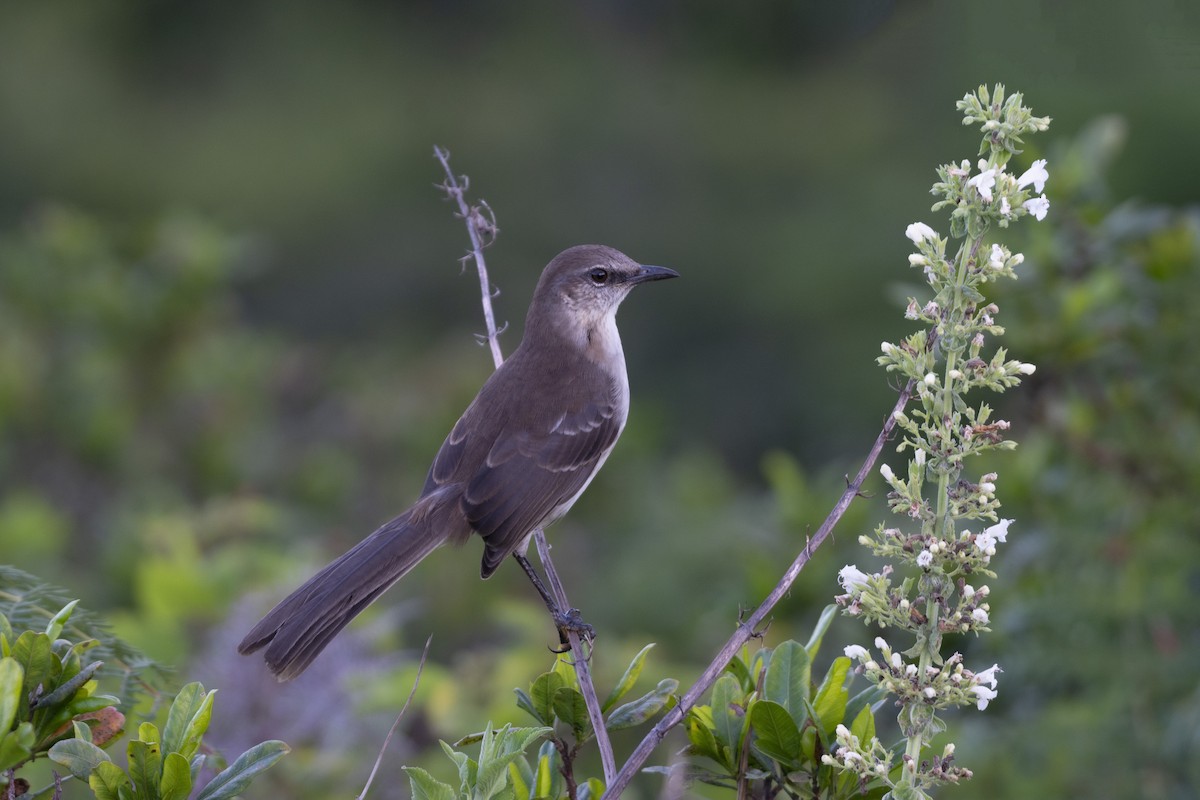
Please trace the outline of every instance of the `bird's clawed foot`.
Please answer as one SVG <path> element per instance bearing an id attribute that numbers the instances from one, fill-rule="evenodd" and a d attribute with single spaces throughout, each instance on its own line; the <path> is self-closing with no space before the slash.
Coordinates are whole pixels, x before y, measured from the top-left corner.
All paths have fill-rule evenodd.
<path id="1" fill-rule="evenodd" d="M 579 609 L 573 608 L 566 611 L 554 610 L 552 614 L 560 639 L 560 648 L 550 647 L 551 652 L 564 653 L 571 651 L 569 633 L 575 633 L 583 640 L 590 643 L 595 637 L 595 631 L 593 627 L 582 619 Z"/>

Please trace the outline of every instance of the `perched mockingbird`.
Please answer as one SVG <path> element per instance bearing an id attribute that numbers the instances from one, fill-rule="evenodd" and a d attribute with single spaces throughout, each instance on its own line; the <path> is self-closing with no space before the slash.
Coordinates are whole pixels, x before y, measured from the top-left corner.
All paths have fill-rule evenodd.
<path id="1" fill-rule="evenodd" d="M 554 604 L 524 556 L 531 533 L 563 517 L 602 466 L 624 428 L 630 399 L 623 351 L 615 320 L 617 308 L 636 284 L 679 276 L 673 269 L 639 264 L 609 246 L 583 245 L 559 253 L 542 272 L 529 309 L 522 342 L 509 359 L 490 376 L 437 452 L 418 501 L 325 568 L 276 606 L 247 635 L 237 648 L 245 655 L 264 647 L 267 666 L 282 681 L 300 674 L 339 631 L 389 587 L 444 542 L 463 544 L 474 530 L 484 539 L 481 576 L 487 579 L 508 556 L 515 554 L 554 614 L 560 631 L 579 620 Z"/>

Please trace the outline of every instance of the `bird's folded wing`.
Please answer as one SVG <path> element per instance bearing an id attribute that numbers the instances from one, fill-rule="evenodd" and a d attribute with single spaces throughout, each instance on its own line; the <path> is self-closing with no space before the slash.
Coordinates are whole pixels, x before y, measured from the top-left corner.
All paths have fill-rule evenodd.
<path id="1" fill-rule="evenodd" d="M 471 527 L 482 535 L 486 543 L 482 572 L 485 578 L 515 550 L 534 528 L 552 521 L 563 510 L 559 507 L 576 497 L 592 477 L 604 455 L 611 449 L 621 431 L 615 405 L 587 403 L 582 408 L 562 415 L 545 430 L 504 431 L 497 437 L 483 462 L 466 483 L 461 503 L 462 509 Z"/>

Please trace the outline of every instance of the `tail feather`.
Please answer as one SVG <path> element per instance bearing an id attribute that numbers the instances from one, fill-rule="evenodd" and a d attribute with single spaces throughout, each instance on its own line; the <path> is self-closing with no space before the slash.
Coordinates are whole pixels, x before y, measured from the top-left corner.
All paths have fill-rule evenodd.
<path id="1" fill-rule="evenodd" d="M 288 680 L 300 674 L 342 629 L 381 594 L 447 539 L 446 528 L 415 507 L 386 523 L 360 543 L 323 569 L 269 612 L 246 636 L 238 646 L 239 653 L 248 654 L 265 647 L 264 657 L 268 667 L 280 680 Z"/>

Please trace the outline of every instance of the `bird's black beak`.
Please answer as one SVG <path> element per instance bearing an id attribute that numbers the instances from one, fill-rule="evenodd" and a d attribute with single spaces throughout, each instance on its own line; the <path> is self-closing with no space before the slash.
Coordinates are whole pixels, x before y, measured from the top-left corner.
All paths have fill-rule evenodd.
<path id="1" fill-rule="evenodd" d="M 650 281 L 660 280 L 679 277 L 679 273 L 671 269 L 665 267 L 648 265 L 640 265 L 640 271 L 627 279 L 628 283 L 637 284 Z"/>

